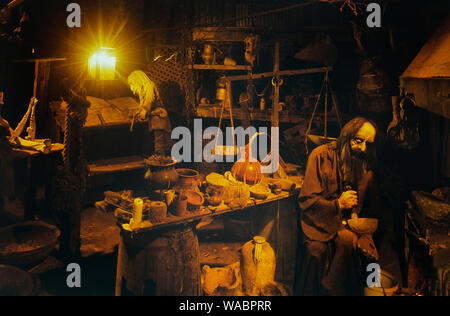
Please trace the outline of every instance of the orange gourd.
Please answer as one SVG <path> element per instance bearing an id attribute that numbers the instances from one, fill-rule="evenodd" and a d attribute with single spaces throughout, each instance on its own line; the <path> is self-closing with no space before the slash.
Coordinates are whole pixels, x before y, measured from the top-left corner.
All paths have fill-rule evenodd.
<path id="1" fill-rule="evenodd" d="M 262 179 L 261 166 L 260 162 L 255 159 L 250 160 L 251 150 L 251 145 L 253 141 L 257 134 L 255 134 L 252 138 L 249 143 L 245 148 L 245 157 L 244 161 L 237 161 L 233 166 L 231 172 L 233 176 L 236 180 L 241 181 L 249 185 L 255 185 L 260 183 Z"/>

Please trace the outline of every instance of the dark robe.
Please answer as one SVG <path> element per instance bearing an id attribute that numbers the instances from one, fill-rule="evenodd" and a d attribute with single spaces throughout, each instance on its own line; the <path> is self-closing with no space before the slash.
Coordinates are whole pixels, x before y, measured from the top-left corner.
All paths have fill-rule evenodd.
<path id="1" fill-rule="evenodd" d="M 341 210 L 339 209 L 338 200 L 342 192 L 342 182 L 339 175 L 339 160 L 335 142 L 317 147 L 310 155 L 308 162 L 303 186 L 299 198 L 299 203 L 301 211 L 301 226 L 302 230 L 300 256 L 300 262 L 297 273 L 296 290 L 296 295 L 362 295 L 363 291 L 362 277 L 363 273 L 359 254 L 353 243 L 352 234 L 347 231 L 342 223 L 343 219 Z M 365 179 L 364 184 L 366 189 L 369 181 Z M 360 200 L 362 192 L 358 189 Z M 368 204 L 366 200 L 360 203 Z M 371 177 L 373 173 L 366 173 Z"/>
<path id="2" fill-rule="evenodd" d="M 161 101 L 157 100 L 154 105 L 151 109 L 150 113 L 148 113 L 149 117 L 149 132 L 153 132 L 154 136 L 154 154 L 164 156 L 171 154 L 171 148 L 172 144 L 171 137 L 171 124 L 169 116 L 163 117 L 159 115 L 152 115 L 151 112 L 155 111 L 159 108 L 167 112 Z"/>

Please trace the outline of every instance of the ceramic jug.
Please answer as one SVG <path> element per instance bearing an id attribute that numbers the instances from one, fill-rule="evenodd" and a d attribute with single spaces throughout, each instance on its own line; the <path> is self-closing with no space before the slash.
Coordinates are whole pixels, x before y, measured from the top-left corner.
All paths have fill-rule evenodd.
<path id="1" fill-rule="evenodd" d="M 243 289 L 246 294 L 252 296 L 260 295 L 261 291 L 266 285 L 274 282 L 276 265 L 276 259 L 274 250 L 264 237 L 259 236 L 255 236 L 252 241 L 247 242 L 240 250 L 241 269 L 243 285 Z"/>

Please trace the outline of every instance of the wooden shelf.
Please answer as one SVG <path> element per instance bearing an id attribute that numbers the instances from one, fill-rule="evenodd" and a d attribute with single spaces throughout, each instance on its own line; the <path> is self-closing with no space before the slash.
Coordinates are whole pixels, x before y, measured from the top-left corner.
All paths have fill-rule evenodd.
<path id="1" fill-rule="evenodd" d="M 293 113 L 286 110 L 280 111 L 280 122 L 285 123 L 298 123 L 302 120 L 305 119 L 309 120 L 311 116 L 311 113 L 301 113 L 297 112 Z M 208 107 L 196 107 L 196 116 L 203 118 L 209 118 L 220 119 L 221 107 L 217 107 L 213 106 Z M 254 121 L 263 121 L 270 122 L 272 115 L 272 110 L 268 109 L 264 111 L 257 109 L 252 112 L 250 119 Z M 243 109 L 239 108 L 233 108 L 233 119 L 238 120 L 242 120 L 246 118 L 246 115 Z M 337 122 L 337 118 L 331 113 L 328 113 L 328 120 L 331 122 Z M 230 119 L 229 111 L 225 110 L 223 114 L 223 119 Z M 323 116 L 323 113 L 316 113 L 316 116 Z"/>
<path id="2" fill-rule="evenodd" d="M 202 64 L 197 64 L 193 65 L 189 65 L 185 67 L 189 69 L 202 70 L 220 70 L 241 71 L 249 71 L 252 69 L 250 65 L 233 65 L 235 66 L 229 65 L 222 65 L 216 64 L 212 65 Z"/>
<path id="3" fill-rule="evenodd" d="M 143 157 L 137 156 L 131 156 L 127 157 L 123 157 L 110 159 L 106 159 L 99 161 L 94 161 L 89 163 L 89 173 L 92 177 L 94 175 L 109 174 L 119 172 L 125 172 L 140 169 L 145 169 L 146 165 Z"/>

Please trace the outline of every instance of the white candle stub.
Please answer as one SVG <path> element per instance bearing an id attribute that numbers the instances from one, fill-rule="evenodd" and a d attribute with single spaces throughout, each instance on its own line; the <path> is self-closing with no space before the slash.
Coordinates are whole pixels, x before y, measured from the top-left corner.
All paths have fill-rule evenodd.
<path id="1" fill-rule="evenodd" d="M 137 226 L 138 225 L 142 222 L 143 208 L 143 200 L 138 198 L 137 197 L 134 201 L 134 205 L 133 222 L 133 226 Z"/>

